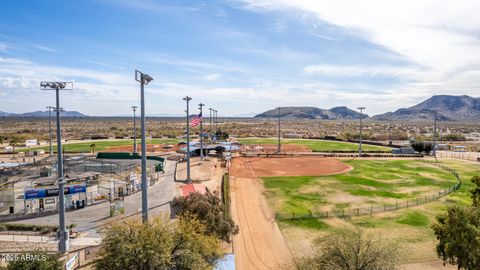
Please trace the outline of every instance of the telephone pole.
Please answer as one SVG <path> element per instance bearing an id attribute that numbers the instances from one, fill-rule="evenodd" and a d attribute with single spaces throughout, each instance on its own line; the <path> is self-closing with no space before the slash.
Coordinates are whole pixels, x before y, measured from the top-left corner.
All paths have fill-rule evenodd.
<path id="1" fill-rule="evenodd" d="M 209 116 L 209 135 L 211 141 L 212 139 L 212 113 L 213 109 L 211 108 L 209 108 L 210 113 Z"/>
<path id="2" fill-rule="evenodd" d="M 189 112 L 189 101 L 193 99 L 192 98 L 187 96 L 182 100 L 186 101 L 186 119 L 187 129 L 186 133 L 187 143 L 187 177 L 186 181 L 187 183 L 191 183 L 192 182 L 190 172 L 190 138 L 189 133 L 190 129 Z"/>
<path id="3" fill-rule="evenodd" d="M 142 174 L 141 177 L 142 183 L 141 181 L 142 197 L 142 222 L 144 223 L 148 222 L 148 186 L 147 179 L 146 156 L 146 138 L 145 115 L 144 88 L 144 85 L 148 85 L 153 79 L 152 77 L 137 70 L 135 70 L 135 80 L 140 82 L 141 98 L 141 170 Z"/>
<path id="4" fill-rule="evenodd" d="M 363 115 L 363 110 L 367 108 L 364 107 L 359 107 L 356 109 L 360 110 L 360 132 L 359 149 L 359 155 L 361 158 L 362 154 L 362 135 L 363 121 L 362 123 Z"/>

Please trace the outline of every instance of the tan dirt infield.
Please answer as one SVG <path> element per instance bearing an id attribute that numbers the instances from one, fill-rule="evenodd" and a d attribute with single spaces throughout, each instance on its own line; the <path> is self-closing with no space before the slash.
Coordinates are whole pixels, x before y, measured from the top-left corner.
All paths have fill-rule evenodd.
<path id="1" fill-rule="evenodd" d="M 310 157 L 295 157 L 265 158 L 234 158 L 232 164 L 231 175 L 238 177 L 253 177 L 276 176 L 320 176 L 337 174 L 347 172 L 353 168 L 336 159 L 321 157 Z"/>

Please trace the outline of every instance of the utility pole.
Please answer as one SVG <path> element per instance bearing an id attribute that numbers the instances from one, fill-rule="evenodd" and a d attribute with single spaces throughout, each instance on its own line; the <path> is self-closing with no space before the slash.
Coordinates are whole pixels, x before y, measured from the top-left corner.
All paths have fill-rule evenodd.
<path id="1" fill-rule="evenodd" d="M 52 144 L 53 138 L 53 133 L 51 123 L 51 111 L 56 107 L 50 106 L 47 107 L 47 108 L 49 111 L 49 143 L 49 156 L 52 156 L 53 154 L 53 148 Z"/>
<path id="2" fill-rule="evenodd" d="M 62 141 L 61 132 L 60 103 L 59 94 L 60 90 L 73 90 L 73 82 L 41 82 L 39 87 L 43 90 L 56 90 L 56 116 L 57 120 L 56 124 L 57 128 L 57 170 L 58 184 L 59 212 L 59 216 L 58 239 L 59 237 L 58 249 L 61 254 L 63 254 L 67 252 L 69 248 L 69 241 L 68 243 L 69 235 L 65 226 L 65 203 L 64 188 L 65 180 L 64 182 L 63 160 Z"/>
<path id="3" fill-rule="evenodd" d="M 189 117 L 189 101 L 193 99 L 192 98 L 187 96 L 182 100 L 186 101 L 186 119 L 187 129 L 186 133 L 187 143 L 187 177 L 186 182 L 188 183 L 192 182 L 190 172 L 190 138 L 189 134 L 190 128 L 189 129 L 190 124 Z"/>
<path id="4" fill-rule="evenodd" d="M 212 140 L 212 110 L 214 109 L 210 108 L 209 109 L 210 113 L 209 118 L 209 132 L 210 140 Z"/>
<path id="5" fill-rule="evenodd" d="M 134 142 L 133 153 L 136 154 L 137 152 L 136 132 L 136 112 L 137 106 L 132 106 L 133 114 L 133 120 L 134 126 L 133 124 L 134 134 Z"/>
<path id="6" fill-rule="evenodd" d="M 214 117 L 215 121 L 215 127 L 216 131 L 220 130 L 218 128 L 218 110 L 215 110 L 215 119 Z"/>
<path id="7" fill-rule="evenodd" d="M 364 107 L 359 107 L 356 109 L 360 110 L 360 132 L 359 149 L 359 155 L 361 158 L 362 154 L 362 135 L 363 121 L 362 123 L 363 115 L 363 110 L 367 108 Z"/>
<path id="8" fill-rule="evenodd" d="M 135 70 L 135 80 L 140 82 L 141 89 L 141 169 L 142 173 L 141 177 L 142 183 L 141 182 L 142 196 L 142 222 L 144 223 L 148 222 L 148 186 L 147 179 L 146 156 L 146 139 L 145 116 L 144 88 L 144 86 L 153 80 L 152 77 L 137 70 Z"/>
<path id="9" fill-rule="evenodd" d="M 280 153 L 281 149 L 281 123 L 280 119 L 281 117 L 280 113 L 281 107 L 278 107 L 278 143 L 277 152 Z"/>
<path id="10" fill-rule="evenodd" d="M 437 131 L 436 133 L 437 125 L 437 112 L 435 109 L 434 114 L 434 128 L 433 145 L 433 150 L 432 148 L 434 158 L 436 159 L 436 135 Z"/>
<path id="11" fill-rule="evenodd" d="M 204 157 L 203 150 L 203 109 L 202 107 L 206 105 L 202 103 L 201 103 L 197 106 L 199 106 L 200 114 L 200 156 L 201 154 L 200 159 L 202 162 Z"/>

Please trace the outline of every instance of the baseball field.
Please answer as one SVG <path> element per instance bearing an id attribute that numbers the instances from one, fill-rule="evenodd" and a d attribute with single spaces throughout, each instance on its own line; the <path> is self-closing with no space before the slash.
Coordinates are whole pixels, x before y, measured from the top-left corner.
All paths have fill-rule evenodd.
<path id="1" fill-rule="evenodd" d="M 469 204 L 470 177 L 479 171 L 479 165 L 471 162 L 455 160 L 442 160 L 442 164 L 459 172 L 462 184 L 458 190 L 446 192 L 457 183 L 457 178 L 450 172 L 437 166 L 433 162 L 410 159 L 336 159 L 317 157 L 287 157 L 283 158 L 235 158 L 231 167 L 232 185 L 232 213 L 242 229 L 240 233 L 235 239 L 236 252 L 243 269 L 268 269 L 292 265 L 295 261 L 313 251 L 312 244 L 314 239 L 332 232 L 341 226 L 360 226 L 366 230 L 375 232 L 392 241 L 398 243 L 405 269 L 437 269 L 441 264 L 435 253 L 436 239 L 430 227 L 437 215 L 444 212 L 449 204 Z M 338 213 L 344 211 L 361 214 L 342 217 L 332 215 L 325 218 L 325 213 Z M 390 211 L 378 211 L 368 214 L 368 209 L 382 209 L 384 207 Z M 322 217 L 315 219 L 315 213 Z"/>

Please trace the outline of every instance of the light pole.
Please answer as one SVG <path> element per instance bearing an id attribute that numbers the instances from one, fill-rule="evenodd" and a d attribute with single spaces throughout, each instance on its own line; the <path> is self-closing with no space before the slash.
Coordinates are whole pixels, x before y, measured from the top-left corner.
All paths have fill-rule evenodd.
<path id="1" fill-rule="evenodd" d="M 153 79 L 152 77 L 137 70 L 135 70 L 135 80 L 140 82 L 141 90 L 141 167 L 142 173 L 141 177 L 142 183 L 141 182 L 142 192 L 142 222 L 144 223 L 148 221 L 148 190 L 146 162 L 146 140 L 145 117 L 145 113 L 144 90 L 144 85 L 148 85 Z"/>
<path id="2" fill-rule="evenodd" d="M 57 168 L 58 186 L 59 208 L 59 221 L 58 236 L 59 240 L 58 247 L 59 252 L 63 254 L 67 252 L 69 248 L 69 242 L 68 244 L 69 235 L 66 229 L 65 224 L 65 210 L 64 183 L 63 160 L 62 145 L 61 130 L 60 105 L 59 94 L 60 90 L 73 90 L 73 82 L 41 82 L 39 87 L 43 90 L 55 90 L 56 94 L 56 116 L 57 120 L 56 124 L 57 128 Z"/>
<path id="3" fill-rule="evenodd" d="M 437 112 L 435 109 L 434 114 L 434 129 L 433 144 L 433 148 L 432 150 L 434 158 L 436 159 L 436 135 L 437 131 L 436 133 L 437 125 L 436 126 L 437 122 Z"/>
<path id="4" fill-rule="evenodd" d="M 214 122 L 215 120 L 214 124 L 215 122 L 215 128 L 217 132 L 218 130 L 218 110 L 213 111 L 215 112 L 215 113 Z"/>
<path id="5" fill-rule="evenodd" d="M 278 107 L 278 143 L 277 152 L 280 153 L 281 149 L 281 123 L 280 119 L 281 117 L 280 113 L 281 107 Z"/>
<path id="6" fill-rule="evenodd" d="M 197 106 L 199 106 L 200 114 L 200 148 L 200 159 L 202 162 L 204 157 L 203 150 L 203 119 L 202 121 L 203 115 L 203 106 L 205 106 L 205 104 L 201 103 Z"/>
<path id="7" fill-rule="evenodd" d="M 51 111 L 56 107 L 50 106 L 47 107 L 49 114 L 49 132 L 49 150 L 49 156 L 52 156 L 53 154 L 53 145 L 52 147 L 53 133 L 51 123 Z"/>
<path id="8" fill-rule="evenodd" d="M 189 119 L 189 101 L 193 99 L 192 98 L 187 96 L 182 100 L 186 101 L 186 119 L 187 129 L 186 133 L 187 143 L 187 177 L 186 182 L 188 183 L 192 182 L 190 174 L 190 138 L 189 133 L 190 129 L 189 128 L 190 124 Z"/>
<path id="9" fill-rule="evenodd" d="M 359 149 L 359 155 L 361 158 L 362 154 L 362 135 L 363 121 L 362 123 L 363 115 L 363 110 L 367 108 L 364 107 L 359 107 L 356 109 L 360 110 L 360 132 Z"/>
<path id="10" fill-rule="evenodd" d="M 211 108 L 209 108 L 210 113 L 209 118 L 209 126 L 210 140 L 212 139 L 212 113 L 213 109 Z"/>
<path id="11" fill-rule="evenodd" d="M 136 134 L 136 112 L 137 106 L 132 106 L 133 114 L 133 120 L 134 136 L 134 142 L 133 153 L 135 154 L 137 153 L 137 149 Z"/>

